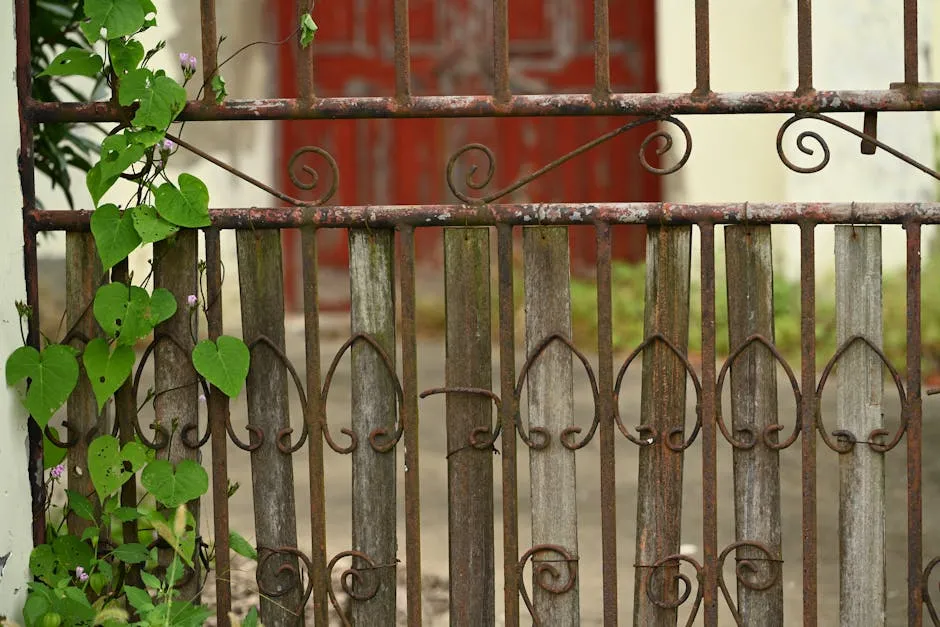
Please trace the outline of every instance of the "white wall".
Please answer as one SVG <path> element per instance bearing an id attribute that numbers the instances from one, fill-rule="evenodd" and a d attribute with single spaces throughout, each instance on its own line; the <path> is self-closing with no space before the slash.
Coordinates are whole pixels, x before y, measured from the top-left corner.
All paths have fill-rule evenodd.
<path id="1" fill-rule="evenodd" d="M 15 52 L 13 6 L 8 1 L 0 11 L 0 118 L 8 121 L 0 127 L 0 188 L 7 190 L 7 201 L 0 215 L 0 266 L 5 270 L 0 275 L 0 292 L 3 296 L 0 306 L 0 365 L 5 361 L 6 356 L 22 344 L 14 300 L 25 300 L 22 248 L 22 224 L 20 206 L 20 189 L 17 168 L 17 152 L 19 144 L 18 125 L 13 122 L 18 117 L 15 81 Z M 0 384 L 0 513 L 0 614 L 18 621 L 27 590 L 28 560 L 32 544 L 31 531 L 31 505 L 27 466 L 27 418 L 13 389 Z"/>

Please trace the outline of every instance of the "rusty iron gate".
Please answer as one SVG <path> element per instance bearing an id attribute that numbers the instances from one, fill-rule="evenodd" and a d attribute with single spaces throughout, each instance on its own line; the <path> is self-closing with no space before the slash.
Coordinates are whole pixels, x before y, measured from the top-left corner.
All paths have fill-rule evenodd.
<path id="1" fill-rule="evenodd" d="M 517 95 L 510 90 L 509 0 L 492 0 L 492 94 L 414 96 L 410 74 L 409 0 L 394 0 L 394 97 L 317 97 L 312 49 L 298 49 L 297 98 L 189 102 L 180 119 L 221 124 L 236 120 L 315 120 L 620 116 L 624 124 L 501 189 L 493 189 L 497 155 L 482 143 L 462 147 L 439 170 L 459 202 L 402 206 L 331 206 L 339 171 L 323 148 L 303 148 L 291 161 L 299 198 L 268 187 L 175 136 L 177 144 L 288 202 L 289 207 L 212 209 L 212 226 L 200 231 L 205 245 L 209 336 L 217 338 L 223 329 L 221 231 L 237 231 L 243 333 L 253 353 L 248 389 L 249 440 L 241 440 L 232 427 L 228 398 L 209 395 L 207 424 L 198 423 L 196 384 L 171 372 L 181 364 L 164 338 L 179 330 L 165 325 L 150 350 L 169 390 L 184 427 L 171 446 L 165 431 L 148 435 L 136 419 L 137 380 L 116 406 L 115 430 L 185 457 L 210 444 L 216 601 L 220 625 L 231 607 L 228 448 L 251 457 L 263 620 L 270 625 L 342 622 L 382 625 L 396 621 L 396 572 L 403 572 L 406 624 L 422 624 L 421 450 L 418 437 L 420 399 L 442 393 L 447 398 L 450 572 L 449 604 L 452 624 L 537 623 L 548 625 L 578 623 L 579 582 L 591 568 L 601 574 L 604 625 L 618 624 L 626 607 L 639 625 L 675 624 L 680 615 L 690 623 L 779 624 L 782 562 L 779 530 L 741 526 L 733 543 L 719 543 L 719 453 L 725 446 L 760 469 L 756 482 L 779 476 L 773 457 L 788 447 L 800 452 L 802 624 L 817 625 L 819 602 L 817 452 L 906 455 L 906 610 L 908 625 L 939 624 L 928 581 L 938 560 L 924 544 L 922 491 L 921 226 L 940 223 L 938 203 L 776 203 L 694 204 L 619 202 L 573 204 L 504 202 L 510 193 L 600 144 L 626 133 L 647 133 L 638 156 L 646 171 L 665 175 L 679 170 L 692 154 L 692 137 L 682 115 L 790 114 L 777 136 L 777 151 L 787 168 L 812 173 L 827 165 L 830 150 L 818 132 L 800 132 L 797 147 L 813 139 L 824 154 L 819 164 L 803 169 L 784 155 L 784 133 L 795 123 L 815 120 L 860 138 L 863 151 L 883 150 L 936 178 L 937 174 L 877 138 L 877 117 L 880 112 L 940 111 L 940 87 L 918 82 L 917 0 L 904 0 L 903 81 L 880 91 L 822 91 L 813 84 L 811 0 L 798 0 L 798 85 L 794 91 L 728 94 L 710 89 L 708 0 L 695 0 L 695 90 L 687 94 L 613 92 L 608 0 L 593 1 L 594 85 L 592 93 Z M 817 225 L 904 225 L 907 240 L 905 368 L 894 368 L 872 338 L 851 329 L 826 367 L 817 373 L 814 244 Z M 721 368 L 716 359 L 716 228 L 746 228 L 737 256 L 741 270 L 753 269 L 767 224 L 798 224 L 800 237 L 801 369 L 795 373 L 773 345 L 772 327 L 739 328 Z M 28 342 L 40 346 L 37 238 L 44 231 L 65 231 L 74 243 L 86 242 L 91 212 L 37 208 L 34 182 L 33 131 L 42 122 L 119 124 L 128 114 L 113 102 L 45 103 L 31 98 L 29 0 L 15 0 L 25 263 L 31 317 Z M 892 429 L 828 432 L 818 411 L 823 388 L 839 357 L 863 346 L 897 389 L 900 418 Z M 448 354 L 445 386 L 418 391 L 415 233 L 426 227 L 446 228 Z M 611 229 L 622 224 L 648 225 L 648 311 L 646 339 L 617 368 L 613 346 Z M 318 309 L 317 232 L 328 228 L 349 231 L 353 332 L 323 374 Z M 732 363 L 745 359 L 784 371 L 795 401 L 795 427 L 785 427 L 773 416 L 753 425 L 722 417 L 722 392 Z M 592 229 L 596 243 L 597 363 L 571 340 L 567 295 L 567 228 Z M 306 359 L 302 373 L 286 358 L 280 236 L 287 229 L 301 233 Z M 324 460 L 331 453 L 352 456 L 353 547 L 328 555 Z M 639 451 L 641 483 L 635 560 L 618 547 L 616 447 L 627 442 Z M 578 553 L 576 515 L 575 457 L 599 463 L 600 559 Z M 682 500 L 682 459 L 693 444 L 701 452 L 701 558 L 681 553 L 677 506 Z M 701 237 L 701 364 L 688 357 L 689 242 L 693 226 Z M 349 350 L 354 374 L 352 429 L 328 426 L 325 407 L 338 362 Z M 310 548 L 298 541 L 291 458 L 302 453 L 309 457 Z M 156 269 L 157 282 L 184 297 L 196 284 L 197 238 L 192 232 L 181 264 Z M 642 419 L 635 431 L 627 427 L 618 405 L 628 369 L 643 369 Z M 201 0 L 203 70 L 208 81 L 218 65 L 215 0 Z M 515 249 L 523 231 L 526 357 L 517 368 Z M 498 380 L 491 387 L 489 234 L 496 237 Z M 31 431 L 36 541 L 43 539 L 42 435 L 34 425 Z M 571 373 L 583 372 L 595 410 L 582 428 L 571 421 Z M 518 465 L 521 457 L 530 459 L 532 544 L 522 544 Z M 67 445 L 75 449 L 93 433 L 96 418 L 69 404 Z M 301 157 L 322 158 L 321 186 L 299 179 Z M 302 428 L 292 429 L 286 399 L 289 386 L 301 398 Z M 864 111 L 863 132 L 826 115 Z M 83 267 L 80 256 L 69 259 L 79 309 Z M 404 551 L 397 551 L 396 507 L 404 502 Z M 760 387 L 743 374 L 729 386 L 745 396 Z M 696 405 L 693 422 L 684 421 L 686 380 Z M 634 579 L 634 599 L 622 598 L 626 579 Z M 298 16 L 312 9 L 312 0 L 296 0 Z M 759 280 L 743 272 L 741 290 Z M 596 458 L 585 458 L 587 446 L 599 447 Z M 723 570 L 737 561 L 731 582 Z M 501 605 L 494 584 L 503 581 Z M 337 577 L 339 562 L 352 563 Z"/>

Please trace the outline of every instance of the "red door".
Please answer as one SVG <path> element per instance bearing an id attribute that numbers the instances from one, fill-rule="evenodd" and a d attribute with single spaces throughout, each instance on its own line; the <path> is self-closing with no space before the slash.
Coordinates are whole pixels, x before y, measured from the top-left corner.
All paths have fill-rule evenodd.
<path id="1" fill-rule="evenodd" d="M 388 204 L 428 204 L 456 201 L 446 184 L 445 169 L 449 157 L 464 144 L 475 142 L 488 145 L 497 157 L 497 173 L 487 192 L 506 185 L 627 121 L 620 118 L 585 117 L 465 120 L 396 120 L 294 121 L 281 125 L 279 170 L 283 190 L 293 188 L 285 166 L 296 149 L 309 144 L 323 147 L 335 157 L 341 174 L 339 188 L 331 203 L 349 205 Z M 513 93 L 591 93 L 593 86 L 593 3 L 567 0 L 512 0 L 509 6 Z M 479 0 L 410 0 L 410 16 L 413 95 L 491 94 L 491 2 Z M 393 31 L 392 2 L 320 1 L 313 12 L 318 26 L 315 56 L 315 87 L 317 96 L 394 96 Z M 506 201 L 556 202 L 659 201 L 660 181 L 643 170 L 635 157 L 645 133 L 639 129 L 597 147 L 510 195 Z M 610 0 L 611 79 L 614 92 L 656 92 L 653 0 Z M 344 268 L 349 260 L 345 231 L 325 229 L 320 234 L 320 264 Z M 644 228 L 621 226 L 614 229 L 614 258 L 635 261 L 644 256 Z M 595 261 L 594 236 L 591 227 L 571 227 L 572 267 L 577 272 L 589 269 Z M 294 47 L 280 46 L 279 96 L 296 96 Z M 418 229 L 418 262 L 439 264 L 442 256 L 439 229 Z M 287 305 L 299 306 L 295 237 L 286 237 Z M 295 0 L 277 0 L 280 38 L 296 29 Z"/>

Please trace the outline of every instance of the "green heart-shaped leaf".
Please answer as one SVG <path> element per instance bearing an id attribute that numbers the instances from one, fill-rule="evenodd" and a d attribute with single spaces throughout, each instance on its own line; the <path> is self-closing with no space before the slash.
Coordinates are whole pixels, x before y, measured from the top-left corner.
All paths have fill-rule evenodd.
<path id="1" fill-rule="evenodd" d="M 52 544 L 52 548 L 60 564 L 68 570 L 73 570 L 76 566 L 81 566 L 87 570 L 90 569 L 91 563 L 94 558 L 93 548 L 86 543 L 81 541 L 77 536 L 67 534 L 63 534 L 55 538 Z"/>
<path id="2" fill-rule="evenodd" d="M 181 460 L 175 468 L 171 463 L 165 460 L 156 460 L 146 466 L 141 475 L 142 484 L 156 499 L 160 503 L 168 507 L 176 507 L 199 497 L 208 490 L 208 475 L 202 466 L 191 460 Z"/>
<path id="3" fill-rule="evenodd" d="M 307 48 L 313 41 L 318 28 L 311 15 L 308 13 L 302 16 L 301 21 L 301 39 L 300 41 L 302 48 Z"/>
<path id="4" fill-rule="evenodd" d="M 113 283 L 100 287 L 96 293 L 93 308 L 95 318 L 106 332 L 117 339 L 118 344 L 131 345 L 139 339 L 146 337 L 156 325 L 172 317 L 176 313 L 177 305 L 172 293 L 163 288 L 156 289 L 152 298 L 144 289 L 120 283 Z"/>
<path id="5" fill-rule="evenodd" d="M 146 151 L 145 146 L 131 141 L 127 134 L 118 134 L 106 138 L 102 142 L 99 162 L 89 170 L 86 180 L 86 185 L 96 206 L 104 195 L 114 184 L 122 173 L 143 157 Z"/>
<path id="6" fill-rule="evenodd" d="M 127 543 L 114 548 L 113 555 L 123 562 L 131 564 L 142 563 L 146 562 L 149 556 L 149 551 L 144 545 L 137 543 Z"/>
<path id="7" fill-rule="evenodd" d="M 208 211 L 209 199 L 208 189 L 202 181 L 191 175 L 183 173 L 179 178 L 179 188 L 168 182 L 160 186 L 155 193 L 156 211 L 166 220 L 181 227 L 196 228 L 210 226 L 211 222 Z"/>
<path id="8" fill-rule="evenodd" d="M 50 544 L 42 544 L 35 547 L 30 554 L 29 563 L 29 567 L 30 571 L 34 576 L 50 585 L 55 585 L 62 576 L 61 572 L 57 572 L 58 560 Z"/>
<path id="9" fill-rule="evenodd" d="M 230 548 L 239 555 L 257 561 L 258 557 L 257 551 L 254 546 L 249 543 L 243 536 L 236 532 L 232 531 L 230 533 L 229 540 Z"/>
<path id="10" fill-rule="evenodd" d="M 143 26 L 146 16 L 143 4 L 138 0 L 84 0 L 84 13 L 88 19 L 79 26 L 90 43 L 94 43 L 101 38 L 104 30 L 104 36 L 108 41 L 132 34 Z"/>
<path id="11" fill-rule="evenodd" d="M 144 244 L 151 243 L 163 240 L 179 231 L 179 227 L 166 221 L 158 215 L 155 208 L 149 205 L 141 205 L 134 210 L 133 215 L 133 224 L 137 233 Z"/>
<path id="12" fill-rule="evenodd" d="M 194 348 L 192 356 L 193 363 L 197 372 L 231 398 L 237 397 L 243 386 L 250 366 L 250 353 L 246 345 L 239 339 L 228 336 L 219 336 L 217 343 L 207 340 L 202 341 Z"/>
<path id="13" fill-rule="evenodd" d="M 101 57 L 93 52 L 79 48 L 68 48 L 57 56 L 39 76 L 68 76 L 73 75 L 95 77 L 102 71 L 103 63 Z"/>
<path id="14" fill-rule="evenodd" d="M 143 445 L 137 442 L 129 442 L 121 449 L 118 441 L 114 436 L 104 435 L 94 439 L 88 447 L 88 466 L 89 474 L 98 496 L 102 500 L 118 491 L 122 485 L 132 478 L 134 473 L 146 464 L 152 456 L 152 452 Z"/>
<path id="15" fill-rule="evenodd" d="M 44 469 L 50 469 L 61 463 L 66 457 L 68 453 L 68 449 L 63 447 L 57 446 L 45 433 L 46 430 L 50 431 L 58 441 L 62 442 L 58 429 L 48 425 L 44 432 L 44 439 L 43 454 L 44 458 L 43 465 Z"/>
<path id="16" fill-rule="evenodd" d="M 69 507 L 75 514 L 84 519 L 90 521 L 95 521 L 96 517 L 94 507 L 89 499 L 77 491 L 66 489 Z"/>
<path id="17" fill-rule="evenodd" d="M 140 103 L 133 119 L 133 124 L 138 127 L 149 127 L 165 130 L 182 110 L 186 103 L 187 95 L 186 90 L 173 79 L 167 76 L 161 70 L 155 73 L 145 68 L 129 71 L 122 79 L 119 89 L 119 101 L 122 106 Z"/>
<path id="18" fill-rule="evenodd" d="M 91 230 L 104 268 L 108 269 L 125 258 L 141 244 L 141 239 L 136 230 L 133 217 L 134 211 L 130 210 L 123 215 L 117 206 L 109 203 L 101 206 L 92 213 L 90 224 Z"/>
<path id="19" fill-rule="evenodd" d="M 86 346 L 83 357 L 83 363 L 97 401 L 99 413 L 109 398 L 118 390 L 131 374 L 135 358 L 134 348 L 124 345 L 117 345 L 112 353 L 107 342 L 101 338 L 95 338 Z"/>
<path id="20" fill-rule="evenodd" d="M 8 385 L 13 385 L 24 379 L 29 379 L 29 386 L 24 401 L 25 406 L 40 427 L 45 427 L 51 417 L 66 401 L 77 383 L 79 371 L 74 349 L 68 346 L 54 344 L 47 346 L 40 354 L 35 348 L 28 346 L 20 347 L 11 354 L 6 363 L 6 380 Z"/>
<path id="21" fill-rule="evenodd" d="M 144 58 L 145 52 L 142 43 L 134 39 L 125 41 L 123 40 L 113 40 L 109 42 L 108 49 L 112 67 L 118 76 L 122 76 L 127 73 L 136 69 Z"/>
<path id="22" fill-rule="evenodd" d="M 172 292 L 164 288 L 156 288 L 151 297 L 150 307 L 148 316 L 152 324 L 155 326 L 171 318 L 177 312 L 177 302 Z"/>

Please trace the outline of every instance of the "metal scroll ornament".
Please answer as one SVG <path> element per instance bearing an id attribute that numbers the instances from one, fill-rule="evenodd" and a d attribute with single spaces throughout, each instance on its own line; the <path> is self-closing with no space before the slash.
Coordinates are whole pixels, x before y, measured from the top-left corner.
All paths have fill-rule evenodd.
<path id="1" fill-rule="evenodd" d="M 664 117 L 648 117 L 625 124 L 581 146 L 506 187 L 478 197 L 472 196 L 462 191 L 455 181 L 458 163 L 465 154 L 479 153 L 485 161 L 485 175 L 478 176 L 480 170 L 478 164 L 471 165 L 465 176 L 463 187 L 476 191 L 484 190 L 491 183 L 496 172 L 496 157 L 490 148 L 482 144 L 476 143 L 465 145 L 452 155 L 448 162 L 446 173 L 447 183 L 453 194 L 466 204 L 477 205 L 489 203 L 501 198 L 521 188 L 574 158 L 632 129 L 651 124 L 667 124 L 677 127 L 684 137 L 685 143 L 684 151 L 675 164 L 665 167 L 658 167 L 649 163 L 646 155 L 653 142 L 659 140 L 659 144 L 655 149 L 657 156 L 661 157 L 672 150 L 674 143 L 673 137 L 665 127 L 660 127 L 651 132 L 642 142 L 638 155 L 639 162 L 645 170 L 653 174 L 662 175 L 672 174 L 682 168 L 691 156 L 692 138 L 687 126 L 677 118 L 670 116 Z"/>

